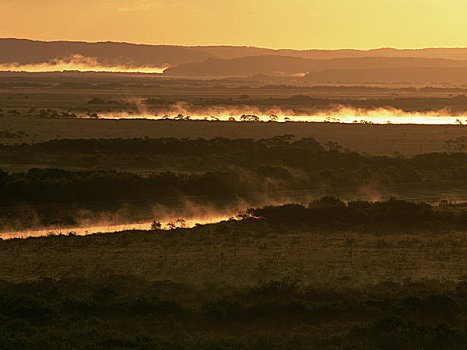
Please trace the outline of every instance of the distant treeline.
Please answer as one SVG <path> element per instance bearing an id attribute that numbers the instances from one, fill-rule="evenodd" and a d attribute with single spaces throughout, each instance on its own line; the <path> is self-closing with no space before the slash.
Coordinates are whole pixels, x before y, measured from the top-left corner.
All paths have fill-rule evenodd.
<path id="1" fill-rule="evenodd" d="M 186 173 L 179 174 L 171 172 L 157 173 L 144 177 L 133 173 L 109 171 L 69 171 L 61 169 L 32 169 L 27 172 L 10 174 L 0 171 L 0 228 L 25 228 L 55 225 L 77 225 L 81 219 L 96 220 L 106 213 L 118 214 L 120 221 L 137 220 L 151 220 L 155 214 L 153 205 L 160 205 L 180 211 L 180 217 L 187 202 L 196 205 L 212 206 L 213 210 L 236 206 L 239 202 L 258 203 L 298 196 L 306 189 L 299 183 L 272 168 L 271 172 L 276 171 L 276 176 L 282 178 L 282 182 L 263 181 L 272 174 L 251 176 L 242 170 L 226 172 Z M 308 209 L 300 205 L 288 205 L 281 207 L 268 207 L 250 210 L 247 216 L 265 220 L 274 227 L 288 228 L 299 226 L 321 225 L 340 228 L 339 223 L 346 227 L 389 225 L 404 226 L 411 224 L 426 226 L 438 224 L 444 227 L 461 227 L 467 225 L 467 212 L 461 212 L 460 217 L 453 214 L 440 214 L 427 204 L 413 204 L 401 201 L 392 200 L 386 203 L 351 202 L 347 205 L 342 202 L 325 197 L 322 201 L 312 203 Z"/>
<path id="2" fill-rule="evenodd" d="M 286 110 L 290 109 L 297 113 L 303 113 L 307 114 L 315 112 L 320 112 L 324 110 L 331 110 L 337 107 L 346 107 L 367 110 L 372 110 L 381 108 L 398 109 L 408 112 L 426 112 L 447 109 L 454 113 L 459 113 L 467 110 L 467 97 L 463 94 L 459 94 L 455 96 L 445 97 L 400 97 L 394 96 L 383 98 L 370 98 L 360 99 L 342 98 L 338 99 L 334 98 L 319 98 L 307 95 L 296 95 L 288 97 L 277 97 L 261 98 L 245 95 L 241 95 L 237 98 L 200 98 L 183 101 L 188 104 L 184 108 L 195 111 L 201 110 L 207 106 L 215 106 L 234 107 L 245 106 L 258 107 L 260 110 L 269 111 L 272 107 Z M 147 99 L 143 101 L 148 107 L 156 110 L 162 106 L 166 108 L 180 101 L 169 99 L 159 98 L 157 99 Z"/>
<path id="3" fill-rule="evenodd" d="M 298 115 L 310 115 L 327 112 L 332 116 L 333 111 L 342 108 L 349 108 L 367 111 L 378 109 L 395 109 L 407 112 L 416 112 L 425 113 L 442 111 L 446 113 L 458 114 L 460 122 L 465 123 L 463 116 L 467 110 L 467 98 L 464 91 L 448 97 L 397 97 L 396 91 L 388 97 L 368 98 L 363 99 L 349 98 L 321 98 L 303 94 L 286 97 L 259 97 L 235 91 L 239 93 L 231 97 L 215 97 L 211 98 L 199 97 L 152 97 L 136 101 L 132 101 L 127 99 L 94 97 L 83 102 L 79 108 L 53 109 L 28 108 L 26 112 L 20 112 L 15 109 L 5 111 L 4 115 L 10 115 L 17 116 L 21 115 L 40 118 L 74 118 L 94 115 L 98 117 L 101 112 L 127 112 L 135 115 L 151 113 L 155 115 L 164 116 L 169 113 L 173 118 L 179 114 L 180 106 L 186 111 L 184 117 L 188 119 L 190 114 L 209 116 L 214 109 L 238 111 L 252 109 L 262 114 L 269 114 L 275 110 L 291 111 Z M 356 118 L 358 122 L 366 117 Z M 420 92 L 431 92 L 427 89 Z M 308 91 L 315 91 L 311 87 Z"/>
<path id="4" fill-rule="evenodd" d="M 242 180 L 229 173 L 176 174 L 171 172 L 167 172 L 144 177 L 135 174 L 110 171 L 68 171 L 60 169 L 32 169 L 25 173 L 8 174 L 0 171 L 0 229 L 16 229 L 56 225 L 77 225 L 81 219 L 98 221 L 110 214 L 120 221 L 152 220 L 154 213 L 154 205 L 159 204 L 172 209 L 183 209 L 187 201 L 200 205 L 212 205 L 219 209 L 228 204 L 234 205 L 238 197 L 244 193 L 243 199 L 249 195 L 248 191 L 254 191 L 253 184 Z"/>
<path id="5" fill-rule="evenodd" d="M 242 216 L 246 219 L 263 221 L 271 227 L 284 230 L 300 228 L 330 229 L 375 230 L 381 231 L 386 229 L 409 230 L 413 228 L 435 230 L 439 230 L 451 228 L 463 229 L 467 228 L 467 205 L 451 205 L 448 211 L 445 203 L 436 208 L 424 202 L 417 203 L 399 200 L 392 198 L 387 201 L 378 202 L 356 201 L 345 203 L 333 197 L 324 197 L 312 202 L 307 206 L 296 204 L 288 204 L 280 206 L 268 206 L 256 209 L 250 209 Z"/>
<path id="6" fill-rule="evenodd" d="M 312 139 L 293 140 L 288 135 L 264 140 L 236 139 L 130 139 L 60 140 L 28 145 L 0 146 L 0 162 L 11 164 L 39 164 L 58 168 L 31 169 L 25 172 L 9 173 L 0 170 L 0 226 L 10 225 L 18 227 L 35 222 L 39 225 L 47 225 L 56 221 L 68 224 L 76 224 L 76 213 L 86 209 L 87 215 L 124 210 L 126 220 L 151 219 L 153 203 L 178 209 L 186 201 L 220 208 L 235 206 L 241 201 L 260 206 L 271 200 L 283 202 L 295 198 L 300 200 L 327 194 L 337 196 L 345 194 L 350 196 L 369 191 L 383 191 L 390 186 L 442 186 L 444 182 L 466 183 L 467 175 L 467 153 L 424 154 L 408 158 L 400 156 L 373 156 L 342 150 L 338 144 L 330 142 L 324 147 Z M 102 170 L 71 171 L 62 168 L 77 168 L 89 169 L 131 169 L 137 172 Z"/>
<path id="7" fill-rule="evenodd" d="M 256 108 L 263 113 L 267 113 L 271 109 L 291 110 L 296 113 L 305 115 L 345 107 L 365 110 L 384 109 L 397 109 L 407 112 L 425 112 L 447 110 L 453 113 L 462 113 L 467 111 L 467 98 L 464 93 L 446 97 L 397 97 L 397 93 L 390 97 L 357 99 L 353 98 L 320 98 L 307 95 L 296 95 L 288 97 L 274 97 L 262 98 L 241 94 L 236 97 L 222 98 L 185 98 L 181 99 L 171 98 L 148 98 L 140 101 L 146 108 L 154 113 L 170 111 L 179 103 L 183 103 L 184 108 L 192 113 L 210 113 L 206 108 L 219 107 L 229 108 L 250 107 Z M 122 111 L 137 112 L 140 106 L 125 100 L 95 98 L 88 101 L 88 106 L 100 111 Z M 429 92 L 428 88 L 422 92 Z"/>
<path id="8" fill-rule="evenodd" d="M 217 171 L 238 173 L 238 168 L 246 169 L 263 178 L 284 182 L 285 188 L 289 188 L 295 178 L 303 187 L 357 187 L 371 183 L 390 184 L 438 181 L 454 181 L 467 179 L 467 153 L 444 153 L 422 154 L 407 158 L 397 154 L 391 157 L 367 155 L 345 150 L 336 142 L 329 142 L 323 146 L 312 138 L 296 139 L 288 135 L 261 140 L 216 138 L 210 139 L 183 139 L 171 138 L 149 139 L 101 139 L 55 140 L 43 143 L 15 145 L 0 145 L 0 164 L 37 164 L 48 167 L 67 168 L 147 170 L 157 171 L 172 170 L 179 172 L 196 172 Z"/>
<path id="9" fill-rule="evenodd" d="M 248 106 L 257 108 L 264 113 L 272 109 L 292 110 L 296 113 L 308 114 L 325 110 L 331 110 L 337 107 L 344 107 L 367 110 L 372 110 L 381 108 L 398 109 L 408 112 L 428 112 L 448 109 L 453 113 L 460 113 L 467 110 L 467 97 L 463 94 L 447 97 L 400 97 L 394 96 L 382 98 L 368 98 L 364 99 L 346 98 L 320 98 L 307 95 L 295 95 L 288 97 L 274 97 L 262 98 L 241 94 L 235 97 L 221 98 L 185 98 L 181 99 L 160 97 L 156 98 L 148 98 L 138 102 L 143 104 L 147 109 L 153 112 L 159 112 L 170 111 L 174 105 L 182 102 L 185 109 L 194 113 L 201 113 L 209 107 L 216 107 L 235 108 Z M 128 111 L 135 112 L 138 108 L 138 104 L 122 100 L 94 98 L 87 102 L 88 106 L 94 108 L 98 111 Z M 429 92 L 432 90 L 426 89 L 422 92 Z"/>

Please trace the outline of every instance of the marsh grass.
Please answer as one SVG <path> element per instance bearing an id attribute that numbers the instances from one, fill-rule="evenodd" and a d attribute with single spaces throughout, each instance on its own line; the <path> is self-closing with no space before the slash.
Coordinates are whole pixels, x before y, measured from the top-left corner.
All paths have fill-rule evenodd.
<path id="1" fill-rule="evenodd" d="M 372 284 L 389 279 L 396 281 L 427 279 L 460 280 L 467 272 L 467 241 L 465 232 L 451 232 L 440 235 L 428 232 L 398 233 L 364 233 L 356 231 L 338 231 L 295 230 L 283 233 L 273 232 L 255 232 L 252 226 L 250 233 L 242 233 L 243 228 L 226 230 L 229 222 L 196 227 L 192 229 L 177 229 L 169 231 L 129 231 L 112 234 L 99 234 L 81 237 L 75 236 L 56 236 L 37 238 L 5 240 L 0 242 L 0 276 L 4 279 L 15 281 L 43 278 L 62 278 L 76 275 L 82 277 L 110 274 L 129 274 L 149 280 L 171 279 L 176 282 L 202 284 L 212 281 L 237 285 L 247 285 L 268 280 L 293 280 L 320 285 L 333 285 L 337 281 L 352 286 Z"/>
<path id="2" fill-rule="evenodd" d="M 467 338 L 464 325 L 467 319 L 466 281 L 467 243 L 465 231 L 436 232 L 427 230 L 361 230 L 316 229 L 299 227 L 282 230 L 247 220 L 243 222 L 227 222 L 172 230 L 132 231 L 84 236 L 64 235 L 0 241 L 0 348 L 5 349 L 264 349 L 464 349 Z"/>

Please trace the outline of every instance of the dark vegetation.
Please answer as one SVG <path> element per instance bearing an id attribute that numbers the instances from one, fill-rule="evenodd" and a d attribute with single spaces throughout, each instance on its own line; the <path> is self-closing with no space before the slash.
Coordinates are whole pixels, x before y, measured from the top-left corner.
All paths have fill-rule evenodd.
<path id="1" fill-rule="evenodd" d="M 370 110 L 381 108 L 394 108 L 409 112 L 426 112 L 447 109 L 454 113 L 464 112 L 467 108 L 467 99 L 465 95 L 459 95 L 451 97 L 398 97 L 363 99 L 341 99 L 321 98 L 305 95 L 296 95 L 291 97 L 279 98 L 257 99 L 252 99 L 240 101 L 220 99 L 209 101 L 194 101 L 194 107 L 204 104 L 217 105 L 230 105 L 237 106 L 241 105 L 254 106 L 267 110 L 271 106 L 277 106 L 284 109 L 291 109 L 298 114 L 303 113 L 311 113 L 338 107 L 346 107 Z"/>
<path id="2" fill-rule="evenodd" d="M 57 222 L 66 225 L 76 224 L 77 213 L 98 217 L 102 213 L 123 210 L 125 220 L 151 220 L 155 203 L 180 209 L 187 200 L 198 205 L 208 205 L 218 209 L 237 206 L 242 200 L 256 206 L 271 200 L 284 202 L 286 198 L 301 200 L 326 194 L 354 196 L 370 191 L 385 193 L 390 186 L 439 186 L 444 183 L 464 183 L 467 176 L 467 155 L 463 153 L 428 154 L 411 157 L 396 155 L 392 157 L 363 155 L 356 152 L 343 151 L 338 144 L 330 142 L 325 148 L 311 138 L 294 140 L 287 136 L 264 140 L 236 139 L 132 139 L 57 140 L 44 143 L 0 146 L 0 161 L 11 164 L 37 164 L 72 168 L 137 169 L 146 173 L 103 170 L 69 170 L 54 168 L 35 168 L 25 172 L 12 173 L 0 172 L 0 222 L 2 227 L 22 227 L 26 224 L 44 226 Z"/>
<path id="3" fill-rule="evenodd" d="M 408 282 L 402 285 L 388 282 L 361 289 L 332 288 L 322 289 L 285 282 L 271 282 L 255 287 L 219 286 L 215 288 L 197 288 L 169 282 L 151 282 L 128 276 L 108 276 L 97 279 L 85 279 L 67 278 L 57 281 L 49 279 L 23 283 L 0 282 L 0 347 L 5 350 L 22 349 L 230 349 L 359 349 L 397 350 L 401 349 L 460 350 L 465 349 L 467 334 L 465 330 L 467 297 L 466 283 Z"/>
<path id="4" fill-rule="evenodd" d="M 134 231 L 78 237 L 61 235 L 38 238 L 5 240 L 0 242 L 0 273 L 4 278 L 0 285 L 0 347 L 7 349 L 25 348 L 138 349 L 166 348 L 183 349 L 259 349 L 270 348 L 295 349 L 463 349 L 466 341 L 466 284 L 461 265 L 465 260 L 465 207 L 445 203 L 435 209 L 425 204 L 392 200 L 380 203 L 356 202 L 345 204 L 334 198 L 327 197 L 311 203 L 308 207 L 293 205 L 249 210 L 243 220 L 169 231 Z M 378 276 L 375 283 L 358 283 L 368 273 Z M 435 273 L 434 279 L 418 279 L 418 270 L 425 274 Z M 452 236 L 445 229 L 462 230 Z M 281 279 L 276 279 L 279 271 L 285 272 Z M 320 271 L 327 277 L 320 282 Z M 410 258 L 401 265 L 402 257 Z M 423 265 L 431 270 L 423 272 Z M 263 282 L 253 283 L 249 278 Z"/>
<path id="5" fill-rule="evenodd" d="M 466 206 L 443 202 L 436 206 L 393 199 L 379 202 L 353 201 L 346 203 L 329 196 L 306 205 L 292 204 L 251 209 L 241 214 L 242 220 L 184 229 L 125 232 L 78 237 L 71 234 L 38 238 L 5 240 L 0 243 L 0 349 L 141 349 L 373 349 L 377 350 L 412 349 L 464 349 L 467 341 L 466 324 L 467 291 L 459 264 L 465 262 L 463 239 L 467 218 Z M 151 172 L 144 175 L 128 172 L 90 170 L 34 169 L 19 173 L 0 172 L 1 214 L 3 227 L 20 227 L 75 224 L 81 215 L 88 218 L 101 212 L 119 212 L 126 207 L 130 219 L 153 219 L 151 204 L 158 203 L 180 209 L 185 201 L 221 208 L 241 200 L 258 200 L 264 196 L 301 195 L 305 190 L 354 191 L 375 181 L 381 185 L 431 183 L 443 180 L 465 181 L 465 154 L 460 153 L 383 157 L 364 155 L 343 150 L 335 143 L 322 146 L 312 139 L 293 140 L 287 136 L 266 140 L 191 140 L 169 139 L 58 140 L 40 144 L 1 147 L 2 158 L 14 163 L 37 161 L 65 166 L 123 166 L 179 169 L 171 172 Z M 439 264 L 438 280 L 418 280 L 409 278 L 403 283 L 389 281 L 359 285 L 360 276 L 383 267 L 391 271 L 414 271 L 414 261 L 433 270 Z M 313 276 L 320 271 L 327 276 L 335 272 L 337 259 L 343 275 L 330 283 L 314 284 Z M 375 252 L 378 260 L 371 260 L 365 252 Z M 397 246 L 386 238 L 399 236 Z M 252 275 L 259 283 L 243 282 Z M 288 274 L 276 282 L 280 271 Z M 452 232 L 458 235 L 455 240 L 447 236 Z M 405 256 L 417 257 L 403 263 Z M 176 280 L 191 278 L 191 283 Z M 426 237 L 436 235 L 438 242 Z M 287 244 L 296 240 L 292 249 Z"/>
<path id="6" fill-rule="evenodd" d="M 360 230 L 366 232 L 393 230 L 397 232 L 419 229 L 442 231 L 448 229 L 464 229 L 467 225 L 467 206 L 443 203 L 436 209 L 424 202 L 416 203 L 393 199 L 383 202 L 354 201 L 347 204 L 333 197 L 324 197 L 310 203 L 307 207 L 297 204 L 288 204 L 280 206 L 268 206 L 258 209 L 248 209 L 244 217 L 264 221 L 273 230 L 284 231 L 297 228 L 347 230 Z"/>
<path id="7" fill-rule="evenodd" d="M 395 97 L 355 99 L 349 98 L 323 98 L 307 95 L 296 95 L 288 97 L 278 97 L 260 98 L 246 95 L 235 98 L 195 98 L 179 100 L 159 98 L 146 99 L 142 101 L 149 111 L 156 112 L 173 109 L 177 103 L 184 103 L 184 108 L 193 113 L 199 113 L 210 107 L 241 108 L 254 107 L 263 113 L 276 109 L 290 110 L 299 115 L 310 115 L 324 111 L 344 107 L 364 110 L 385 109 L 397 109 L 408 112 L 428 112 L 444 110 L 450 113 L 464 113 L 467 109 L 467 97 L 463 94 L 458 94 L 454 96 L 444 97 Z M 93 105 L 102 108 L 109 108 L 131 110 L 131 106 L 122 101 L 95 101 L 91 101 Z"/>
<path id="8" fill-rule="evenodd" d="M 49 108 L 45 109 L 30 108 L 24 115 L 39 118 L 72 118 L 83 117 L 94 113 L 111 112 L 127 112 L 137 116 L 142 113 L 152 113 L 157 116 L 175 118 L 178 110 L 186 110 L 188 115 L 182 116 L 190 118 L 189 114 L 210 116 L 212 110 L 223 108 L 227 111 L 231 110 L 254 109 L 263 114 L 278 113 L 282 110 L 294 113 L 298 115 L 313 115 L 317 113 L 329 112 L 331 116 L 333 111 L 342 108 L 351 108 L 363 111 L 370 111 L 376 109 L 395 109 L 407 112 L 415 112 L 426 113 L 433 112 L 458 114 L 461 118 L 467 110 L 467 98 L 464 93 L 446 97 L 394 97 L 359 99 L 349 98 L 322 98 L 303 94 L 286 97 L 272 97 L 264 98 L 246 95 L 241 95 L 227 98 L 221 97 L 212 98 L 200 97 L 169 98 L 165 97 L 149 98 L 135 100 L 94 98 L 90 99 L 79 109 L 75 112 Z M 99 90 L 107 88 L 96 84 L 84 84 L 82 88 L 86 90 L 95 89 Z M 16 110 L 7 110 L 6 114 L 20 116 L 20 112 Z M 466 122 L 462 119 L 462 123 Z"/>
<path id="9" fill-rule="evenodd" d="M 55 140 L 43 143 L 12 145 L 0 145 L 0 162 L 10 164 L 40 164 L 44 166 L 113 169 L 122 168 L 148 170 L 173 169 L 179 171 L 228 171 L 238 167 L 254 171 L 266 178 L 291 180 L 295 174 L 294 170 L 299 170 L 322 188 L 327 180 L 331 186 L 356 187 L 374 181 L 386 184 L 394 183 L 462 180 L 467 178 L 467 155 L 463 153 L 444 153 L 422 154 L 407 158 L 396 153 L 393 157 L 368 155 L 343 149 L 340 145 L 334 142 L 328 142 L 324 147 L 312 138 L 296 139 L 289 135 L 262 140 L 217 138 L 209 139 L 180 139 L 172 138 L 150 139 L 95 139 Z M 454 150 L 456 145 L 461 146 L 461 140 L 449 140 Z"/>

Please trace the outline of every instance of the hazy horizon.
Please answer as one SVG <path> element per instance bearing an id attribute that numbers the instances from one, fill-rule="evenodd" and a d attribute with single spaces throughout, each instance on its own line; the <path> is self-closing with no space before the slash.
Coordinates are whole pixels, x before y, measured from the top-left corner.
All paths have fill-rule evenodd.
<path id="1" fill-rule="evenodd" d="M 409 47 L 381 46 L 377 46 L 364 48 L 348 47 L 324 48 L 326 47 L 305 47 L 301 48 L 285 47 L 262 46 L 258 45 L 250 44 L 213 43 L 199 44 L 183 44 L 156 42 L 151 43 L 145 42 L 129 41 L 107 40 L 90 40 L 68 39 L 45 39 L 29 37 L 14 37 L 0 36 L 0 40 L 19 40 L 49 43 L 59 43 L 64 42 L 75 43 L 98 44 L 108 43 L 136 45 L 143 46 L 169 46 L 195 48 L 200 47 L 220 47 L 251 48 L 265 49 L 279 51 L 285 50 L 296 51 L 311 51 L 315 50 L 324 51 L 373 51 L 380 50 L 413 51 L 426 50 L 449 49 L 467 49 L 467 43 L 463 46 L 431 46 Z"/>
<path id="2" fill-rule="evenodd" d="M 301 49 L 313 48 L 326 49 L 348 48 L 365 49 L 380 47 L 414 48 L 433 47 L 460 47 L 464 45 L 465 22 L 462 17 L 467 10 L 467 3 L 456 0 L 449 1 L 449 6 L 440 0 L 423 1 L 415 0 L 409 3 L 399 0 L 384 0 L 377 3 L 366 0 L 358 0 L 351 2 L 335 0 L 326 2 L 295 0 L 287 2 L 272 2 L 261 0 L 232 2 L 224 0 L 169 1 L 165 0 L 74 0 L 63 2 L 52 0 L 5 0 L 0 3 L 0 37 L 16 37 L 50 41 L 62 40 L 95 42 L 106 41 L 195 46 L 213 46 L 222 45 Z"/>

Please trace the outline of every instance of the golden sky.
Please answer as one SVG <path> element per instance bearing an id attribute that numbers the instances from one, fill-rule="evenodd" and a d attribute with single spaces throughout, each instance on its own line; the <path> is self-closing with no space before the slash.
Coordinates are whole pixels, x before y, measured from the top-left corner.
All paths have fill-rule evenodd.
<path id="1" fill-rule="evenodd" d="M 383 47 L 411 48 L 432 47 L 467 47 L 467 0 L 247 0 L 0 0 L 0 37 L 11 37 L 47 40 L 114 41 L 156 44 L 204 45 L 246 45 L 277 48 L 294 48 L 298 49 L 315 48 L 354 48 L 363 49 Z"/>

